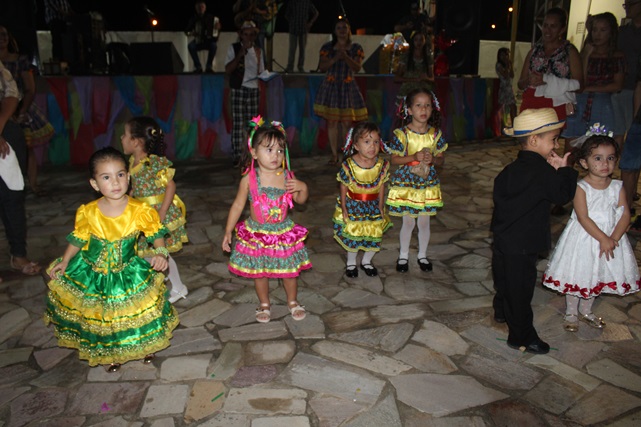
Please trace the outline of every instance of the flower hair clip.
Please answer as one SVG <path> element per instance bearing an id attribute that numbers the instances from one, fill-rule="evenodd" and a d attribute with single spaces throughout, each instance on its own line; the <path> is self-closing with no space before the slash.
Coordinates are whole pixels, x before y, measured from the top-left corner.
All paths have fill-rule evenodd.
<path id="1" fill-rule="evenodd" d="M 597 122 L 590 126 L 586 132 L 583 136 L 577 138 L 570 143 L 571 146 L 577 148 L 581 147 L 588 138 L 592 136 L 606 136 L 612 138 L 614 134 L 612 131 L 608 131 L 605 126 Z"/>
<path id="2" fill-rule="evenodd" d="M 259 115 L 254 117 L 253 117 L 248 124 L 251 129 L 249 134 L 247 143 L 249 151 L 252 147 L 251 143 L 256 130 L 261 126 L 265 123 L 264 122 L 263 118 Z"/>
<path id="3" fill-rule="evenodd" d="M 598 122 L 591 125 L 586 133 L 586 136 L 592 136 L 597 135 L 604 136 L 613 137 L 613 132 L 606 129 L 605 125 L 601 125 Z"/>
<path id="4" fill-rule="evenodd" d="M 271 121 L 271 126 L 281 132 L 285 139 L 285 155 L 283 161 L 283 171 L 287 171 L 291 170 L 290 163 L 287 140 L 287 134 L 281 122 L 277 121 Z M 279 176 L 282 172 L 278 173 Z"/>

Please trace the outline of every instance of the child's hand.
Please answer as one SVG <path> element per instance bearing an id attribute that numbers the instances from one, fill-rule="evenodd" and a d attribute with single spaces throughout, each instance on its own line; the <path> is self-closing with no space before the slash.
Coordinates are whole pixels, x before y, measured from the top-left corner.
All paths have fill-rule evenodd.
<path id="1" fill-rule="evenodd" d="M 305 184 L 295 178 L 288 178 L 285 183 L 286 191 L 289 193 L 293 193 L 302 191 L 304 188 Z"/>
<path id="2" fill-rule="evenodd" d="M 167 269 L 168 263 L 167 258 L 164 256 L 159 254 L 153 256 L 150 262 L 151 267 L 155 270 L 161 272 Z"/>
<path id="3" fill-rule="evenodd" d="M 566 153 L 563 157 L 558 156 L 553 150 L 549 156 L 548 155 L 547 162 L 556 169 L 557 169 L 561 167 L 566 167 L 568 164 L 568 159 L 571 154 L 570 152 Z"/>
<path id="4" fill-rule="evenodd" d="M 433 156 L 431 152 L 427 151 L 427 149 L 424 149 L 425 153 L 424 158 L 422 162 L 428 165 L 431 165 L 433 162 L 434 157 Z"/>
<path id="5" fill-rule="evenodd" d="M 604 253 L 607 261 L 614 258 L 614 254 L 613 252 L 615 248 L 619 246 L 618 242 L 614 239 L 608 236 L 606 236 L 599 240 L 600 246 L 599 259 Z"/>
<path id="6" fill-rule="evenodd" d="M 425 158 L 426 154 L 426 150 L 424 149 L 419 151 L 414 154 L 414 159 L 419 162 L 423 162 L 423 161 Z"/>
<path id="7" fill-rule="evenodd" d="M 232 238 L 231 233 L 226 233 L 223 240 L 222 244 L 222 248 L 224 252 L 231 252 L 231 246 Z"/>
<path id="8" fill-rule="evenodd" d="M 61 277 L 64 272 L 65 271 L 68 264 L 67 262 L 62 261 L 52 268 L 50 273 L 50 277 L 53 278 L 57 279 Z"/>

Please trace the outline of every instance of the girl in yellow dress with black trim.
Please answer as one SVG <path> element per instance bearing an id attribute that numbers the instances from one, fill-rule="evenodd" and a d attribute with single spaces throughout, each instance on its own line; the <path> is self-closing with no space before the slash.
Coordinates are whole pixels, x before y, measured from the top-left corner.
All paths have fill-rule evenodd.
<path id="1" fill-rule="evenodd" d="M 408 262 L 410 241 L 414 227 L 418 222 L 418 265 L 422 271 L 432 271 L 432 264 L 426 257 L 430 236 L 430 217 L 436 215 L 437 209 L 443 206 L 439 180 L 435 167 L 444 164 L 444 153 L 448 146 L 439 130 L 440 122 L 440 108 L 434 93 L 427 89 L 418 88 L 409 92 L 401 108 L 401 117 L 406 124 L 402 128 L 394 130 L 394 139 L 388 146 L 391 155 L 391 163 L 399 166 L 390 179 L 390 188 L 387 200 L 390 215 L 403 217 L 403 223 L 400 233 L 400 252 L 396 267 L 398 272 L 407 272 L 409 268 Z"/>
<path id="2" fill-rule="evenodd" d="M 69 244 L 63 256 L 52 263 L 48 270 L 51 279 L 48 284 L 49 290 L 46 300 L 45 323 L 53 323 L 59 346 L 79 349 L 79 358 L 88 360 L 90 366 L 108 364 L 107 371 L 117 371 L 121 364 L 134 359 L 142 359 L 146 363 L 150 363 L 155 353 L 169 346 L 173 330 L 179 323 L 177 313 L 165 297 L 166 289 L 162 272 L 167 268 L 167 250 L 164 246 L 164 236 L 167 231 L 160 221 L 157 212 L 147 204 L 127 196 L 129 175 L 124 154 L 109 146 L 94 153 L 90 159 L 91 187 L 103 194 L 101 198 L 82 206 L 77 210 L 74 230 L 67 238 Z M 137 255 L 137 240 L 142 232 L 148 241 L 153 242 L 155 254 L 149 263 Z"/>
<path id="3" fill-rule="evenodd" d="M 337 175 L 337 179 L 340 183 L 340 195 L 337 199 L 336 207 L 333 218 L 335 239 L 347 252 L 346 276 L 351 278 L 358 277 L 356 260 L 359 249 L 364 252 L 360 267 L 369 276 L 377 276 L 378 272 L 371 262 L 374 255 L 379 252 L 383 235 L 392 225 L 384 210 L 385 184 L 389 178 L 390 162 L 378 156 L 381 148 L 385 149 L 380 136 L 380 130 L 376 124 L 369 122 L 361 122 L 349 131 L 343 151 L 346 156 Z"/>
<path id="4" fill-rule="evenodd" d="M 165 245 L 170 253 L 175 253 L 181 250 L 184 243 L 188 242 L 188 237 L 185 229 L 186 219 L 186 206 L 176 193 L 176 185 L 173 179 L 175 172 L 171 162 L 164 155 L 166 146 L 164 142 L 164 134 L 158 124 L 153 118 L 145 116 L 140 116 L 130 119 L 125 125 L 125 131 L 121 138 L 124 153 L 131 156 L 129 160 L 130 173 L 132 178 L 130 192 L 131 196 L 152 206 L 158 213 L 162 222 L 170 233 L 165 238 Z M 187 296 L 188 290 L 181 280 L 178 267 L 173 257 L 169 256 L 168 261 L 169 265 L 167 275 L 171 285 L 169 301 L 173 303 L 179 299 Z M 139 239 L 139 256 L 148 257 L 153 256 L 153 248 L 150 248 L 145 239 Z"/>

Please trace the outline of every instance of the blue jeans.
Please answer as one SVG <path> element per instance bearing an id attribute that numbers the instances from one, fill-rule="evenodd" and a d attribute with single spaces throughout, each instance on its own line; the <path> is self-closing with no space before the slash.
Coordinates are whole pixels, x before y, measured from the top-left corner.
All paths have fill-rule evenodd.
<path id="1" fill-rule="evenodd" d="M 206 69 L 212 69 L 213 61 L 217 51 L 217 41 L 213 39 L 208 39 L 201 43 L 197 43 L 195 39 L 188 43 L 188 50 L 193 61 L 196 69 L 202 69 L 202 65 L 198 56 L 198 50 L 208 50 L 208 54 L 206 62 Z"/>

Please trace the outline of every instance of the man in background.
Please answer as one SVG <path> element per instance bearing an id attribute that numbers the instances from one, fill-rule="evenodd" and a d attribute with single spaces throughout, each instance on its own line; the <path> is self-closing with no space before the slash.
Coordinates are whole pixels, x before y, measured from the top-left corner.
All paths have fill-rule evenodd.
<path id="1" fill-rule="evenodd" d="M 200 0 L 195 2 L 195 13 L 190 20 L 185 31 L 186 35 L 195 37 L 188 44 L 188 50 L 193 61 L 196 73 L 202 73 L 203 69 L 198 55 L 198 51 L 203 50 L 207 50 L 208 52 L 205 71 L 209 73 L 213 73 L 213 63 L 217 50 L 217 43 L 219 32 L 221 27 L 219 19 L 213 15 L 206 12 L 207 7 L 205 1 Z"/>
<path id="2" fill-rule="evenodd" d="M 286 10 L 286 18 L 289 23 L 289 49 L 287 66 L 285 72 L 293 72 L 294 61 L 297 43 L 299 52 L 298 63 L 298 71 L 302 73 L 305 72 L 304 67 L 305 51 L 307 36 L 311 27 L 320 14 L 313 4 L 311 0 L 290 0 Z"/>

